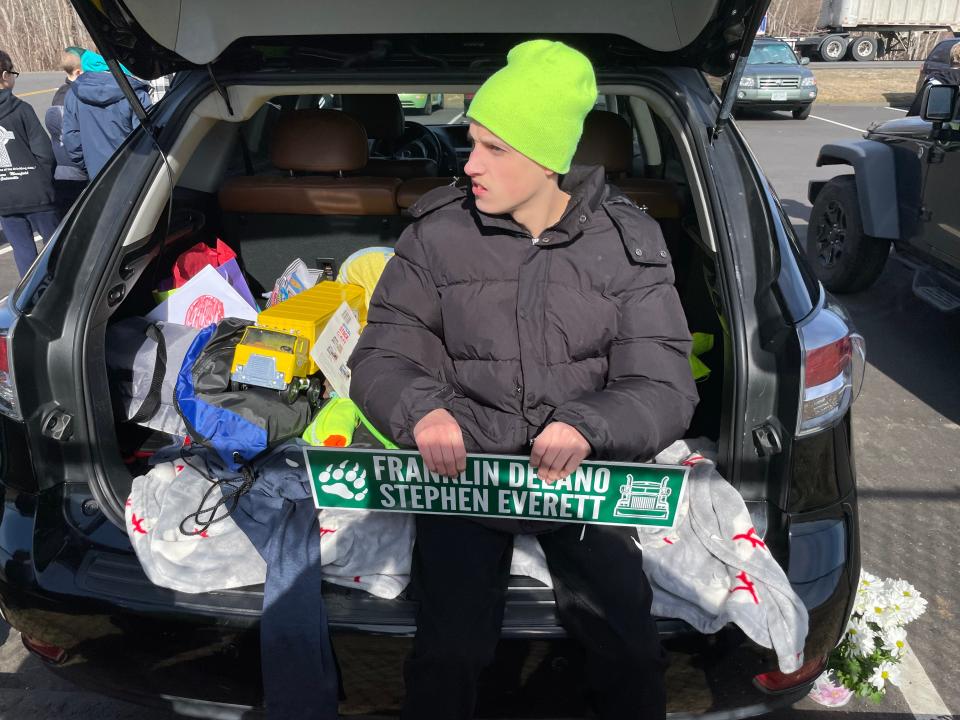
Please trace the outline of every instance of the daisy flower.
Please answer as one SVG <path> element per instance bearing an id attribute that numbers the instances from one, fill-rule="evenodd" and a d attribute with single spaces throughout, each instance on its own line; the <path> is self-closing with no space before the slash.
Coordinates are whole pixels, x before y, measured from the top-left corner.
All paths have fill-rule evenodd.
<path id="1" fill-rule="evenodd" d="M 876 638 L 873 631 L 863 619 L 851 619 L 846 630 L 846 637 L 854 653 L 862 657 L 869 656 L 874 650 L 876 646 Z"/>
<path id="2" fill-rule="evenodd" d="M 907 633 L 901 626 L 887 630 L 882 636 L 883 648 L 889 651 L 895 657 L 900 658 L 906 651 L 906 639 Z"/>
<path id="3" fill-rule="evenodd" d="M 892 685 L 899 685 L 900 671 L 896 665 L 888 662 L 882 662 L 874 671 L 868 681 L 878 690 L 884 690 L 885 683 L 889 681 Z"/>
<path id="4" fill-rule="evenodd" d="M 927 602 L 912 584 L 901 579 L 889 583 L 888 592 L 893 604 L 898 605 L 901 609 L 903 617 L 903 625 L 916 619 L 925 612 Z"/>

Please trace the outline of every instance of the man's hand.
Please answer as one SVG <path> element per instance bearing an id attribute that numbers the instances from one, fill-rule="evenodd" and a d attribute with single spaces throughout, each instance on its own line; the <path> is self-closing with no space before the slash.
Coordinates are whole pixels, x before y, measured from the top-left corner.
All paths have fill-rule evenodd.
<path id="1" fill-rule="evenodd" d="M 428 469 L 447 477 L 457 477 L 466 467 L 466 452 L 461 430 L 456 420 L 447 410 L 441 408 L 432 411 L 422 417 L 413 428 L 414 439 Z"/>
<path id="2" fill-rule="evenodd" d="M 531 451 L 530 464 L 537 469 L 537 476 L 545 482 L 552 483 L 573 473 L 590 453 L 592 447 L 577 429 L 563 422 L 552 422 L 535 439 Z"/>

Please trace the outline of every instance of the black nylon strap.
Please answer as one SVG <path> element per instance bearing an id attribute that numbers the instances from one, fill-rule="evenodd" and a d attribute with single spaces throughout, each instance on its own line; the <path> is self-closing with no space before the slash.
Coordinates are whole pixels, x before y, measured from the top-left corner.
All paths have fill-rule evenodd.
<path id="1" fill-rule="evenodd" d="M 166 372 L 167 356 L 165 341 L 162 333 L 156 324 L 150 324 L 145 331 L 145 335 L 157 344 L 154 372 L 149 391 L 136 414 L 129 420 L 133 423 L 144 422 L 155 415 L 161 403 L 161 389 Z"/>

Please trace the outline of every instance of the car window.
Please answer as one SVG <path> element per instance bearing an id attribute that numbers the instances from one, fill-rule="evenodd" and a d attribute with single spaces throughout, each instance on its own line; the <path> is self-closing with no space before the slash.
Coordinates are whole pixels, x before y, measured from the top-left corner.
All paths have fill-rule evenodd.
<path id="1" fill-rule="evenodd" d="M 789 46 L 783 43 L 763 43 L 754 45 L 748 57 L 748 64 L 752 65 L 761 64 L 779 64 L 794 65 L 799 64 L 796 56 Z"/>
<path id="2" fill-rule="evenodd" d="M 947 63 L 950 47 L 954 44 L 950 41 L 945 41 L 938 44 L 929 55 L 928 60 L 934 62 L 943 63 Z"/>

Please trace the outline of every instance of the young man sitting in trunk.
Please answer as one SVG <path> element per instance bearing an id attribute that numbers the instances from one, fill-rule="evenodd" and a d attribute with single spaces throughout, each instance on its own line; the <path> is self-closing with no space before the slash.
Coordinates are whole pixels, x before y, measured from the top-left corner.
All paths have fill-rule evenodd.
<path id="1" fill-rule="evenodd" d="M 369 418 L 402 446 L 417 447 L 431 470 L 453 477 L 465 468 L 465 453 L 529 454 L 540 478 L 552 482 L 573 472 L 584 459 L 645 460 L 683 435 L 698 401 L 688 362 L 690 336 L 673 281 L 673 271 L 658 223 L 606 183 L 603 167 L 570 167 L 586 117 L 598 95 L 589 59 L 562 43 L 536 39 L 513 48 L 506 65 L 478 90 L 468 112 L 473 149 L 465 170 L 472 188 L 445 187 L 427 194 L 410 209 L 418 221 L 404 232 L 372 298 L 368 324 L 351 359 L 351 394 Z M 408 720 L 471 718 L 479 672 L 492 660 L 500 632 L 514 533 L 535 531 L 546 554 L 563 626 L 586 648 L 591 699 L 601 718 L 661 718 L 665 716 L 664 657 L 650 612 L 651 590 L 642 570 L 642 555 L 629 528 L 569 523 L 480 520 L 418 514 L 414 576 L 421 602 L 414 648 L 405 668 L 407 694 L 402 717 Z"/>

